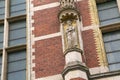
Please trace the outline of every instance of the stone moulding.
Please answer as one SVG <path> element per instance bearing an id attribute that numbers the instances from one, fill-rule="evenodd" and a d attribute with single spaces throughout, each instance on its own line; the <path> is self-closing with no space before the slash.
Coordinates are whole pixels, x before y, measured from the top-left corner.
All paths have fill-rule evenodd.
<path id="1" fill-rule="evenodd" d="M 65 50 L 64 55 L 64 56 L 68 53 L 73 51 L 80 52 L 82 55 L 83 53 L 84 52 L 80 49 L 75 47 L 74 48 L 70 48 Z"/>
<path id="2" fill-rule="evenodd" d="M 68 72 L 76 70 L 80 70 L 84 72 L 88 72 L 86 73 L 89 74 L 89 70 L 85 65 L 84 63 L 78 62 L 72 62 L 67 65 L 65 67 L 64 71 L 62 73 L 63 78 L 65 78 L 65 76 Z"/>
<path id="3" fill-rule="evenodd" d="M 60 10 L 59 15 L 58 13 L 58 17 L 61 23 L 62 23 L 68 20 L 75 20 L 79 19 L 80 21 L 79 17 L 80 15 L 78 11 L 74 8 L 68 8 L 66 9 Z"/>

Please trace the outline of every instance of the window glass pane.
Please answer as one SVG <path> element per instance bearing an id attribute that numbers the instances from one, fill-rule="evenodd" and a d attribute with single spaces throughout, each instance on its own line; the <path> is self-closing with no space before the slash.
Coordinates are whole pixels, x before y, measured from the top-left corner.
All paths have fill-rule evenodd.
<path id="1" fill-rule="evenodd" d="M 109 65 L 110 71 L 120 70 L 120 62 L 119 64 L 115 64 Z"/>
<path id="2" fill-rule="evenodd" d="M 3 33 L 4 29 L 3 25 L 0 25 L 0 50 L 3 46 Z"/>
<path id="3" fill-rule="evenodd" d="M 26 13 L 26 1 L 24 0 L 10 0 L 10 16 L 15 16 L 22 15 Z"/>
<path id="4" fill-rule="evenodd" d="M 11 33 L 10 38 L 10 40 L 17 39 L 25 38 L 26 37 L 26 33 L 24 32 L 26 32 L 26 28 L 20 28 L 22 29 L 10 30 L 10 35 Z M 17 33 L 17 34 L 16 35 L 16 33 Z"/>
<path id="5" fill-rule="evenodd" d="M 103 38 L 105 46 L 105 48 L 107 56 L 109 67 L 111 71 L 118 70 L 120 69 L 120 63 L 119 65 L 120 61 L 120 57 L 119 59 L 120 55 L 120 31 L 118 30 L 119 31 L 108 32 L 110 33 L 105 33 L 103 34 Z"/>
<path id="6" fill-rule="evenodd" d="M 9 34 L 9 46 L 13 46 L 22 44 L 26 43 L 26 23 L 25 25 L 26 21 L 24 20 L 22 21 L 17 21 L 13 23 L 10 23 L 10 26 L 9 31 L 10 29 Z"/>
<path id="7" fill-rule="evenodd" d="M 8 80 L 26 80 L 26 52 L 25 51 L 21 51 L 19 52 L 13 52 L 8 54 Z"/>
<path id="8" fill-rule="evenodd" d="M 0 33 L 0 42 L 4 41 L 3 40 L 3 33 L 4 32 Z"/>
<path id="9" fill-rule="evenodd" d="M 120 62 L 120 51 L 116 52 L 115 52 L 107 54 L 108 62 L 111 63 L 115 63 Z"/>
<path id="10" fill-rule="evenodd" d="M 12 62 L 9 62 L 9 66 L 8 69 L 9 67 L 8 72 L 18 71 L 21 70 L 24 70 L 26 66 L 26 62 L 25 59 L 23 60 L 16 61 Z"/>
<path id="11" fill-rule="evenodd" d="M 102 10 L 114 7 L 118 6 L 116 4 L 116 0 L 111 0 L 110 2 L 106 2 L 96 5 L 98 6 L 98 10 Z M 108 4 L 109 4 L 109 5 L 108 6 Z"/>
<path id="12" fill-rule="evenodd" d="M 120 40 L 116 40 L 118 41 L 114 41 L 105 43 L 106 52 L 111 52 L 120 50 Z"/>
<path id="13" fill-rule="evenodd" d="M 3 19 L 4 18 L 5 10 L 5 0 L 0 0 L 0 19 Z"/>
<path id="14" fill-rule="evenodd" d="M 99 13 L 100 15 L 100 20 L 102 21 L 105 20 L 103 21 L 110 19 L 119 17 L 119 13 L 117 12 L 116 12 L 118 8 L 115 7 L 110 9 L 100 11 Z M 109 12 L 109 16 L 108 14 Z M 113 14 L 113 12 L 114 12 L 114 13 Z M 112 15 L 112 16 L 111 17 L 111 15 Z"/>
<path id="15" fill-rule="evenodd" d="M 119 10 L 117 5 L 116 0 L 111 0 L 113 1 L 110 1 L 103 3 L 97 5 L 98 9 L 99 19 L 100 17 L 100 22 L 101 26 L 115 23 L 120 22 L 120 17 Z M 109 12 L 109 16 L 108 14 Z M 113 14 L 113 12 L 114 12 L 114 13 Z"/>
<path id="16" fill-rule="evenodd" d="M 8 80 L 26 80 L 26 71 L 24 70 L 22 71 L 15 72 L 8 74 Z"/>
<path id="17" fill-rule="evenodd" d="M 25 28 L 26 26 L 26 21 L 24 20 L 20 21 L 17 22 L 17 20 L 13 25 L 11 22 L 10 26 L 11 24 L 10 30 L 20 29 L 21 28 Z M 16 26 L 17 26 L 17 27 L 16 28 Z"/>
<path id="18" fill-rule="evenodd" d="M 26 52 L 24 51 L 18 51 L 20 52 L 15 52 L 9 55 L 9 59 L 8 62 L 17 61 L 17 60 L 21 60 L 26 58 Z"/>
<path id="19" fill-rule="evenodd" d="M 22 4 L 20 3 L 25 3 L 26 0 L 11 0 L 11 5 Z"/>
<path id="20" fill-rule="evenodd" d="M 18 11 L 25 10 L 25 6 L 26 8 L 25 4 L 20 4 L 22 5 L 17 5 L 16 7 L 12 7 L 11 10 L 11 12 L 17 12 Z"/>
<path id="21" fill-rule="evenodd" d="M 24 38 L 22 39 L 18 39 L 9 41 L 9 46 L 18 45 L 20 45 L 26 43 L 26 39 Z"/>
<path id="22" fill-rule="evenodd" d="M 105 21 L 101 21 L 100 25 L 102 26 L 100 27 L 107 25 L 118 23 L 120 22 L 120 18 L 116 18 L 114 19 L 107 20 Z"/>
<path id="23" fill-rule="evenodd" d="M 108 33 L 104 33 L 104 38 L 103 36 L 104 42 L 106 42 L 116 40 L 120 39 L 120 31 L 115 31 Z"/>
<path id="24" fill-rule="evenodd" d="M 0 80 L 1 80 L 1 74 L 2 62 L 2 55 L 0 55 Z"/>
<path id="25" fill-rule="evenodd" d="M 0 42 L 0 50 L 3 46 L 3 42 Z"/>
<path id="26" fill-rule="evenodd" d="M 24 11 L 21 11 L 17 12 L 12 13 L 12 15 L 11 16 L 15 15 L 14 16 L 18 15 L 16 16 L 21 15 L 22 15 L 26 12 Z"/>
<path id="27" fill-rule="evenodd" d="M 108 32 L 110 33 L 105 33 L 103 34 L 103 38 L 105 45 L 106 50 L 107 54 L 109 52 L 117 51 L 120 50 L 120 31 L 118 30 L 119 31 Z"/>

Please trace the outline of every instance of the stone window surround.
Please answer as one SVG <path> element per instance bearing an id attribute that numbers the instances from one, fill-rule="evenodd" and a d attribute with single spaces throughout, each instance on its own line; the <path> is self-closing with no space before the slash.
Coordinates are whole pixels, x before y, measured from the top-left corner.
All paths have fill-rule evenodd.
<path id="1" fill-rule="evenodd" d="M 120 23 L 117 23 L 113 24 L 107 25 L 100 27 L 99 28 L 101 32 L 102 33 L 100 34 L 109 32 L 113 31 L 120 30 Z M 116 0 L 118 7 L 120 13 L 120 0 Z M 106 1 L 108 0 L 96 0 L 97 3 L 102 3 Z M 104 43 L 102 39 L 103 45 L 104 48 Z M 99 2 L 99 1 L 103 1 L 103 2 Z M 106 59 L 107 61 L 107 56 Z M 111 70 L 110 73 L 112 72 Z M 101 36 L 102 38 L 102 35 Z M 105 55 L 106 57 L 106 54 Z M 108 64 L 107 65 L 108 67 Z"/>

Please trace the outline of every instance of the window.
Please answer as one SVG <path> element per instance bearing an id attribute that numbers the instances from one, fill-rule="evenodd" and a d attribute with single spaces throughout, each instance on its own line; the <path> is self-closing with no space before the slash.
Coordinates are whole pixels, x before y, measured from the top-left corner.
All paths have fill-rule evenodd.
<path id="1" fill-rule="evenodd" d="M 120 29 L 119 31 L 120 25 L 120 12 L 117 5 L 118 4 L 116 0 L 111 0 L 101 3 L 97 4 L 98 12 L 100 23 L 100 30 L 101 28 L 103 35 L 102 33 L 103 37 L 104 45 L 106 53 L 106 56 L 108 63 L 109 70 L 112 71 L 120 70 L 120 57 L 119 59 L 120 55 Z"/>
<path id="2" fill-rule="evenodd" d="M 26 49 L 26 0 L 0 0 L 0 80 L 26 80 Z M 3 69 L 2 65 L 6 65 L 5 66 Z M 4 76 L 1 76 L 2 75 Z"/>
<path id="3" fill-rule="evenodd" d="M 25 14 L 26 10 L 26 1 L 24 0 L 10 0 L 10 16 L 17 16 L 23 14 Z"/>
<path id="4" fill-rule="evenodd" d="M 120 22 L 120 15 L 116 1 L 117 0 L 112 0 L 107 2 L 106 2 L 98 4 L 97 3 L 99 17 L 100 21 L 100 25 L 103 26 L 111 24 Z"/>
<path id="5" fill-rule="evenodd" d="M 120 70 L 120 30 L 111 32 L 108 33 L 104 33 L 103 36 L 104 43 L 106 51 L 108 62 L 109 67 L 110 71 L 119 70 Z"/>
<path id="6" fill-rule="evenodd" d="M 13 23 L 10 23 L 9 32 L 9 46 L 13 46 L 21 44 L 25 44 L 26 42 L 26 21 L 24 20 L 20 21 L 17 21 Z"/>
<path id="7" fill-rule="evenodd" d="M 25 80 L 26 78 L 26 63 L 25 65 L 26 61 L 26 53 L 23 49 L 23 51 L 13 52 L 9 53 L 8 58 L 8 78 L 7 76 L 8 80 Z"/>

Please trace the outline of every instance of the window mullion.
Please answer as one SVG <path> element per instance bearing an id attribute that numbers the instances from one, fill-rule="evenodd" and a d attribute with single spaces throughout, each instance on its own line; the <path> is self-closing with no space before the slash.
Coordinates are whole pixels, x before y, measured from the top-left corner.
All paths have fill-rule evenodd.
<path id="1" fill-rule="evenodd" d="M 8 34 L 9 28 L 8 30 L 9 26 L 8 28 L 9 25 L 7 19 L 5 19 L 4 22 L 4 39 L 3 48 L 7 48 L 8 46 Z"/>
<path id="2" fill-rule="evenodd" d="M 4 34 L 3 43 L 3 47 L 2 60 L 2 69 L 1 76 L 1 80 L 8 80 L 6 79 L 7 73 L 7 53 L 6 49 L 8 46 L 8 27 L 9 25 L 7 19 L 9 16 L 9 0 L 5 0 L 5 11 L 4 24 Z"/>
<path id="3" fill-rule="evenodd" d="M 8 45 L 8 28 L 9 24 L 7 20 L 7 19 L 9 16 L 9 0 L 5 0 L 5 13 L 4 26 L 4 39 L 3 48 L 6 48 Z"/>
<path id="4" fill-rule="evenodd" d="M 120 0 L 117 0 L 118 10 L 119 8 L 119 14 L 120 12 Z"/>
<path id="5" fill-rule="evenodd" d="M 2 67 L 1 72 L 2 70 L 1 75 L 1 80 L 8 80 L 6 79 L 7 71 L 7 51 L 6 53 L 5 49 L 3 49 L 2 60 Z"/>

